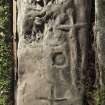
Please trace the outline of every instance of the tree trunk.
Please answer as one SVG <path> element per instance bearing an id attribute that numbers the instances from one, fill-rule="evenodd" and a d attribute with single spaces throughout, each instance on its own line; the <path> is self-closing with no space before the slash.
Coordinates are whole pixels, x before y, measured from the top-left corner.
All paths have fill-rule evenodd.
<path id="1" fill-rule="evenodd" d="M 18 81 L 17 96 L 16 101 L 17 99 L 17 105 L 85 105 L 84 101 L 85 91 L 87 72 L 89 69 L 89 63 L 90 63 L 88 58 L 90 46 L 89 43 L 90 43 L 89 39 L 90 35 L 89 29 L 90 25 L 90 18 L 91 14 L 90 10 L 92 1 L 90 0 L 34 0 L 18 0 L 18 18 L 17 22 L 19 39 L 18 48 Z"/>

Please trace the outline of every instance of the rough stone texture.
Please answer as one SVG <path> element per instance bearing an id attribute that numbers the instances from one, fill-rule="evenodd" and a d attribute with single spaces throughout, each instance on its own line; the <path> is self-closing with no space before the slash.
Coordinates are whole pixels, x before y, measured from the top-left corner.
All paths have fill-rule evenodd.
<path id="1" fill-rule="evenodd" d="M 100 78 L 99 77 L 101 90 L 102 98 L 101 96 L 102 100 L 101 98 L 102 102 L 101 105 L 105 105 L 105 10 L 104 12 L 105 8 L 105 0 L 97 0 L 95 1 L 96 7 L 95 5 L 96 9 L 95 7 L 96 11 L 95 14 L 96 18 L 95 25 L 95 29 L 96 43 L 97 47 L 96 45 L 97 49 L 96 47 L 97 51 L 96 51 L 97 53 L 98 62 L 99 66 Z"/>
<path id="2" fill-rule="evenodd" d="M 17 105 L 83 105 L 84 86 L 84 82 L 85 72 L 87 69 L 87 60 L 88 38 L 88 27 L 89 21 L 88 23 L 89 11 L 89 6 L 90 0 L 17 0 L 18 10 L 18 18 L 17 22 L 19 38 L 18 49 L 18 81 L 17 96 L 16 101 L 17 99 Z"/>

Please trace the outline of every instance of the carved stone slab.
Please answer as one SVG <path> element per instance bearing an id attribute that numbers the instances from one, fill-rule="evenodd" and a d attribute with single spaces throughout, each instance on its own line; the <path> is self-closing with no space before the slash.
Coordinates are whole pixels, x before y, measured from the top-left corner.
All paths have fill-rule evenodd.
<path id="1" fill-rule="evenodd" d="M 83 82 L 84 78 L 84 73 L 87 67 L 86 63 L 87 61 L 86 54 L 87 50 L 88 36 L 88 26 L 87 28 L 88 22 L 88 18 L 85 17 L 88 15 L 88 6 L 87 1 L 89 0 L 18 0 L 18 18 L 17 22 L 19 38 L 18 49 L 18 76 L 17 101 L 17 105 L 83 105 L 84 86 Z"/>

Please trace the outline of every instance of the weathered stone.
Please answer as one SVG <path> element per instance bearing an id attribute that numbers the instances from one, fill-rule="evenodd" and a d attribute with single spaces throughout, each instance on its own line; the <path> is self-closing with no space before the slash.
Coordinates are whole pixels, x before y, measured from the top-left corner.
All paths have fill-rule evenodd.
<path id="1" fill-rule="evenodd" d="M 18 20 L 17 22 L 19 38 L 18 49 L 18 76 L 17 101 L 17 105 L 83 105 L 84 87 L 83 81 L 84 79 L 84 74 L 87 69 L 87 57 L 88 29 L 87 25 L 89 24 L 87 16 L 89 15 L 89 7 L 88 0 L 18 0 Z"/>

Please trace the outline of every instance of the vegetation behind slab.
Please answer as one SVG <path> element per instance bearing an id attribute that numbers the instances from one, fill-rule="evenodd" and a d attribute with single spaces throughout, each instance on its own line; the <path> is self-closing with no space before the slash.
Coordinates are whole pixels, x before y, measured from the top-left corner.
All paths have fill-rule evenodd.
<path id="1" fill-rule="evenodd" d="M 11 86 L 12 72 L 13 66 L 13 62 L 12 47 L 12 36 L 7 33 L 9 33 L 8 30 L 8 11 L 9 7 L 8 4 L 8 0 L 0 0 L 0 105 L 12 105 L 10 101 L 10 97 L 11 95 L 10 96 Z"/>

